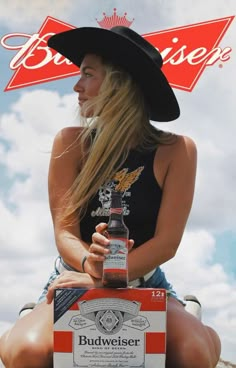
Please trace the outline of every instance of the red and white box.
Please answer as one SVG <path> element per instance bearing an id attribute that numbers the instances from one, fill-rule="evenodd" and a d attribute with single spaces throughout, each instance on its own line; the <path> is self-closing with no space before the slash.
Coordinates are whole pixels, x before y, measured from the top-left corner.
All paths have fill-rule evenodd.
<path id="1" fill-rule="evenodd" d="M 131 288 L 123 289 L 108 289 L 104 288 L 92 289 L 67 288 L 55 290 L 54 309 L 54 368 L 71 368 L 75 367 L 86 368 L 155 368 L 165 368 L 166 336 L 166 290 L 162 289 Z"/>

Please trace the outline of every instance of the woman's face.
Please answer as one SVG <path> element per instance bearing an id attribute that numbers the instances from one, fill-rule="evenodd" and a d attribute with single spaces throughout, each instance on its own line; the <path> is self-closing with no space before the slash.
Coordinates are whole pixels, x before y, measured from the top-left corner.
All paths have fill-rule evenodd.
<path id="1" fill-rule="evenodd" d="M 74 87 L 74 91 L 78 93 L 78 99 L 81 110 L 81 114 L 83 115 L 83 106 L 84 102 L 85 102 L 93 97 L 97 96 L 101 85 L 104 79 L 106 71 L 104 66 L 102 63 L 101 57 L 94 54 L 86 54 L 81 64 L 80 68 L 80 72 L 81 76 L 79 80 Z M 92 115 L 92 112 L 87 112 L 86 115 L 88 117 Z"/>

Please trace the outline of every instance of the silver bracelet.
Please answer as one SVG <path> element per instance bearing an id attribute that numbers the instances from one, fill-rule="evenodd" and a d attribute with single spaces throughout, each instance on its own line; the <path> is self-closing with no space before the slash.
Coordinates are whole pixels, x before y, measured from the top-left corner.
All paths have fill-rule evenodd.
<path id="1" fill-rule="evenodd" d="M 82 272 L 85 273 L 84 265 L 86 260 L 87 260 L 87 256 L 84 256 L 81 263 Z"/>

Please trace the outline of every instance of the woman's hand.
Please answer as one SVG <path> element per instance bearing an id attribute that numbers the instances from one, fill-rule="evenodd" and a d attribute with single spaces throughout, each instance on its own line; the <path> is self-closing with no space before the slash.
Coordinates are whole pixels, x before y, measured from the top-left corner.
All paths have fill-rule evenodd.
<path id="1" fill-rule="evenodd" d="M 65 271 L 58 276 L 49 287 L 47 295 L 47 302 L 49 305 L 52 301 L 54 297 L 54 293 L 55 289 L 60 288 L 71 288 L 75 287 L 86 288 L 97 288 L 102 287 L 102 285 L 101 280 L 97 279 L 86 273 L 81 273 L 74 271 Z"/>
<path id="2" fill-rule="evenodd" d="M 87 259 L 84 265 L 85 272 L 87 272 L 94 277 L 102 279 L 103 265 L 103 261 L 104 261 L 107 254 L 109 254 L 110 250 L 108 249 L 109 241 L 106 236 L 106 232 L 107 224 L 105 223 L 100 223 L 100 224 L 96 226 L 95 231 L 96 231 L 92 236 L 92 242 L 89 248 L 89 254 L 87 255 Z"/>
<path id="3" fill-rule="evenodd" d="M 106 223 L 100 223 L 95 227 L 96 232 L 92 236 L 92 242 L 89 248 L 89 253 L 86 260 L 85 265 L 85 271 L 91 275 L 97 278 L 102 278 L 103 265 L 106 255 L 110 253 L 109 246 L 109 240 L 106 233 L 107 225 Z M 134 244 L 134 242 L 131 238 L 128 242 L 128 250 L 130 251 Z"/>

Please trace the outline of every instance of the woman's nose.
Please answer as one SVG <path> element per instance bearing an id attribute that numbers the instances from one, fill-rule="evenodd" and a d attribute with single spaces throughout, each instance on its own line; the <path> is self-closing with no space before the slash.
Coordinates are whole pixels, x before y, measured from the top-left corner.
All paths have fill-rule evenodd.
<path id="1" fill-rule="evenodd" d="M 74 84 L 73 90 L 78 93 L 81 92 L 82 88 L 81 83 L 80 84 L 81 79 L 79 79 L 75 85 Z"/>

